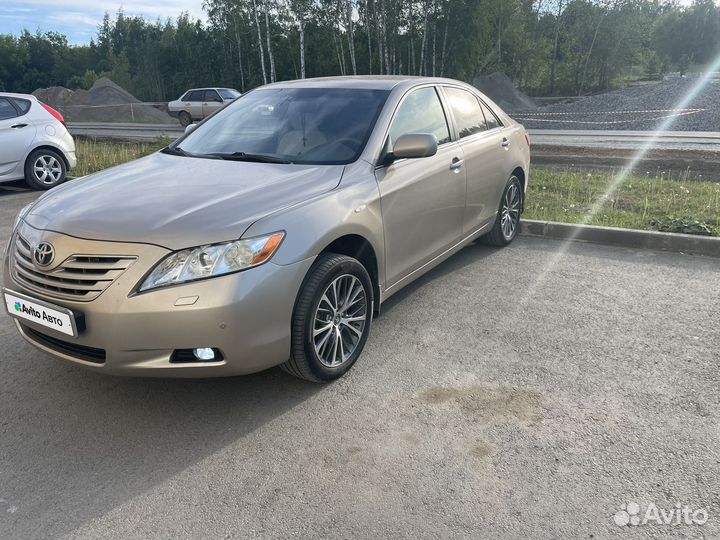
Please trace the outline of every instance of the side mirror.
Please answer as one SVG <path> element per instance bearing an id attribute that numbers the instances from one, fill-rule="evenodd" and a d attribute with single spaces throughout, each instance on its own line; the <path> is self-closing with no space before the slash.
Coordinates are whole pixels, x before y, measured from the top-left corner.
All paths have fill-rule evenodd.
<path id="1" fill-rule="evenodd" d="M 397 159 L 430 157 L 437 153 L 438 145 L 436 136 L 432 134 L 422 133 L 415 133 L 413 134 L 406 134 L 398 137 L 393 146 L 391 153 L 389 153 L 384 161 L 388 164 Z"/>
<path id="2" fill-rule="evenodd" d="M 188 134 L 192 132 L 197 126 L 197 124 L 193 123 L 191 123 L 185 127 L 185 134 Z"/>

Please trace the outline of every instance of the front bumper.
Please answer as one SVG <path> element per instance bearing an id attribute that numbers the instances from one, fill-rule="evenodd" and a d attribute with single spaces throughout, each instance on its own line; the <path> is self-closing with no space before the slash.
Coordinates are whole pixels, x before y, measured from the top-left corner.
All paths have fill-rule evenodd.
<path id="1" fill-rule="evenodd" d="M 242 272 L 132 295 L 131 291 L 147 272 L 168 251 L 160 247 L 137 244 L 119 244 L 72 239 L 75 249 L 78 242 L 83 243 L 82 253 L 104 253 L 111 249 L 127 252 L 134 247 L 139 259 L 96 298 L 88 302 L 62 300 L 25 287 L 12 278 L 9 262 L 10 251 L 3 265 L 4 279 L 7 288 L 84 314 L 85 328 L 75 339 L 29 322 L 15 322 L 21 335 L 34 346 L 54 356 L 97 371 L 120 375 L 168 377 L 207 377 L 245 374 L 260 371 L 286 361 L 290 354 L 290 334 L 292 313 L 297 293 L 313 259 L 285 266 L 268 263 Z M 211 347 L 221 350 L 223 360 L 214 362 L 174 363 L 170 361 L 175 350 Z M 104 362 L 72 351 L 77 348 L 104 351 Z M 63 248 L 62 235 L 48 233 L 56 247 Z M 59 341 L 71 347 L 58 346 Z"/>

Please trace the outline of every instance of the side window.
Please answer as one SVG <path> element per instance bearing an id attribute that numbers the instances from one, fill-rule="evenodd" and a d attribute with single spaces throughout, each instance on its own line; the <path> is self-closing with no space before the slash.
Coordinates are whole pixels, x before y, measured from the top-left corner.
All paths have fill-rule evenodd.
<path id="1" fill-rule="evenodd" d="M 204 91 L 202 90 L 195 90 L 197 91 L 193 91 L 189 92 L 185 99 L 187 101 L 195 102 L 199 102 L 203 101 L 204 97 Z"/>
<path id="2" fill-rule="evenodd" d="M 19 116 L 14 106 L 10 102 L 7 98 L 0 98 L 0 120 L 10 119 Z"/>
<path id="3" fill-rule="evenodd" d="M 488 129 L 480 104 L 476 96 L 469 92 L 458 88 L 449 87 L 444 88 L 457 125 L 458 132 L 460 139 L 484 131 Z"/>
<path id="4" fill-rule="evenodd" d="M 205 93 L 204 101 L 209 102 L 222 102 L 222 100 L 216 90 L 206 90 Z"/>
<path id="5" fill-rule="evenodd" d="M 391 145 L 402 135 L 414 133 L 425 133 L 434 134 L 437 138 L 439 145 L 450 141 L 450 136 L 447 121 L 440 101 L 436 91 L 432 86 L 413 91 L 405 97 L 395 115 L 389 133 Z"/>
<path id="6" fill-rule="evenodd" d="M 20 109 L 22 115 L 26 114 L 29 110 L 31 106 L 31 102 L 29 100 L 18 98 L 13 98 L 14 104 L 15 102 L 16 107 Z"/>
<path id="7" fill-rule="evenodd" d="M 500 127 L 502 125 L 495 113 L 490 110 L 485 104 L 481 102 L 481 106 L 486 119 L 488 129 L 494 129 Z"/>

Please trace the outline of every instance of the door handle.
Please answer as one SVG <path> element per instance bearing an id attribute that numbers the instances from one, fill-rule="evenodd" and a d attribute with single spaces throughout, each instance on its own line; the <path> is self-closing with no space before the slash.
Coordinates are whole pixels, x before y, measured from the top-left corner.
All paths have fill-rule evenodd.
<path id="1" fill-rule="evenodd" d="M 457 170 L 461 168 L 464 163 L 464 160 L 456 157 L 452 160 L 450 167 L 451 170 Z"/>
<path id="2" fill-rule="evenodd" d="M 22 128 L 27 126 L 29 124 L 25 123 L 18 123 L 20 124 L 16 124 L 9 126 L 12 128 Z"/>
<path id="3" fill-rule="evenodd" d="M 501 146 L 506 149 L 510 147 L 510 142 L 507 138 L 503 138 L 503 140 Z"/>

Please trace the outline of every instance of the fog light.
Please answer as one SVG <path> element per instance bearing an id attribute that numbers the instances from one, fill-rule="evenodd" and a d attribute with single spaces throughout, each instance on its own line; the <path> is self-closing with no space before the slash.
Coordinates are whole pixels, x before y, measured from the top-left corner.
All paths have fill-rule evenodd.
<path id="1" fill-rule="evenodd" d="M 193 354 L 198 360 L 203 361 L 210 361 L 215 359 L 215 351 L 211 348 L 197 348 L 193 350 Z"/>

